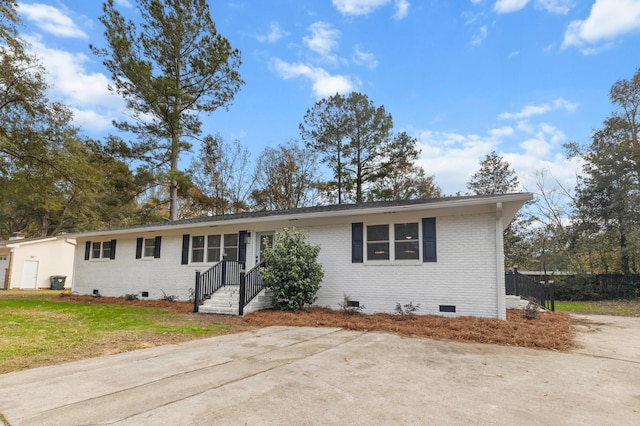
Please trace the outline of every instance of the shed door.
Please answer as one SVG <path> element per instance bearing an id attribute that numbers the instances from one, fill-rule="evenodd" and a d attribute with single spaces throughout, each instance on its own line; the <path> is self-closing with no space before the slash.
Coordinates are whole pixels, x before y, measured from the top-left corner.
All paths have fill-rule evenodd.
<path id="1" fill-rule="evenodd" d="M 7 255 L 0 255 L 0 289 L 4 289 L 6 284 L 5 279 L 6 273 L 8 269 L 9 265 L 9 256 Z"/>
<path id="2" fill-rule="evenodd" d="M 23 264 L 22 278 L 21 289 L 37 289 L 37 279 L 39 263 L 38 261 L 29 260 L 25 260 Z"/>

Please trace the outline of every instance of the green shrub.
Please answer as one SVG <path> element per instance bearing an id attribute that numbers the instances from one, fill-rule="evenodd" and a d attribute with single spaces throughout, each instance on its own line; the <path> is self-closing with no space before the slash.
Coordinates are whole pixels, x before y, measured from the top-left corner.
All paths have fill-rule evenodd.
<path id="1" fill-rule="evenodd" d="M 324 274 L 321 266 L 317 260 L 320 248 L 307 242 L 306 234 L 295 229 L 286 229 L 275 234 L 273 247 L 265 249 L 263 258 L 266 266 L 260 270 L 265 286 L 274 291 L 274 307 L 283 310 L 298 310 L 303 308 L 305 304 L 310 304 L 314 302 Z"/>

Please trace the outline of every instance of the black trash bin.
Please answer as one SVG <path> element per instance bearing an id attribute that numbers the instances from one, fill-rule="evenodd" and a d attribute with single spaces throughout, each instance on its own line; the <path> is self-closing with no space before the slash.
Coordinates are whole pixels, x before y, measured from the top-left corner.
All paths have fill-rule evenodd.
<path id="1" fill-rule="evenodd" d="M 66 280 L 66 276 L 51 276 L 50 279 L 50 286 L 51 290 L 64 290 L 65 280 Z"/>

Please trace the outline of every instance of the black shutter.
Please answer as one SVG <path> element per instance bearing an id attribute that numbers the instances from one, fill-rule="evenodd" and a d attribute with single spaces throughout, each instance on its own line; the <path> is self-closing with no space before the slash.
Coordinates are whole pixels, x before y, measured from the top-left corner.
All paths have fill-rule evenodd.
<path id="1" fill-rule="evenodd" d="M 85 253 L 84 260 L 88 260 L 90 259 L 91 251 L 91 241 L 87 241 L 85 244 Z"/>
<path id="2" fill-rule="evenodd" d="M 137 238 L 136 245 L 136 259 L 141 259 L 142 257 L 143 242 L 143 238 Z"/>
<path id="3" fill-rule="evenodd" d="M 363 229 L 364 231 L 363 223 L 352 223 L 352 263 L 363 263 Z"/>
<path id="4" fill-rule="evenodd" d="M 189 263 L 189 248 L 190 236 L 189 234 L 185 234 L 183 235 L 182 248 L 182 259 L 181 264 L 185 265 Z"/>
<path id="5" fill-rule="evenodd" d="M 111 240 L 111 248 L 110 259 L 113 260 L 115 259 L 116 253 L 116 240 Z"/>
<path id="6" fill-rule="evenodd" d="M 423 218 L 422 221 L 423 252 L 423 262 L 437 262 L 436 239 L 436 218 Z"/>
<path id="7" fill-rule="evenodd" d="M 155 258 L 160 258 L 161 248 L 161 236 L 156 236 L 155 238 L 154 257 Z"/>

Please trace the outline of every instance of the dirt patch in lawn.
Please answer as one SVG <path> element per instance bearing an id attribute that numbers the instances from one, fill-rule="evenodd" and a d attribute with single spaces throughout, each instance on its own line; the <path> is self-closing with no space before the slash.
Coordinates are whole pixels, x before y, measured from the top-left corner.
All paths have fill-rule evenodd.
<path id="1" fill-rule="evenodd" d="M 267 310 L 256 312 L 240 317 L 206 314 L 193 314 L 193 303 L 188 302 L 157 300 L 127 300 L 123 298 L 65 295 L 63 300 L 96 304 L 114 304 L 160 308 L 193 316 L 194 321 L 225 323 L 231 325 L 235 331 L 245 330 L 252 327 L 282 326 L 336 327 L 351 330 L 388 332 L 406 336 L 413 336 L 467 342 L 483 343 L 564 351 L 571 348 L 573 332 L 570 315 L 562 312 L 544 312 L 538 314 L 537 319 L 532 320 L 524 319 L 522 310 L 507 310 L 507 321 L 493 319 L 470 317 L 451 318 L 433 315 L 348 314 L 342 311 L 325 308 L 306 308 L 298 312 Z"/>

